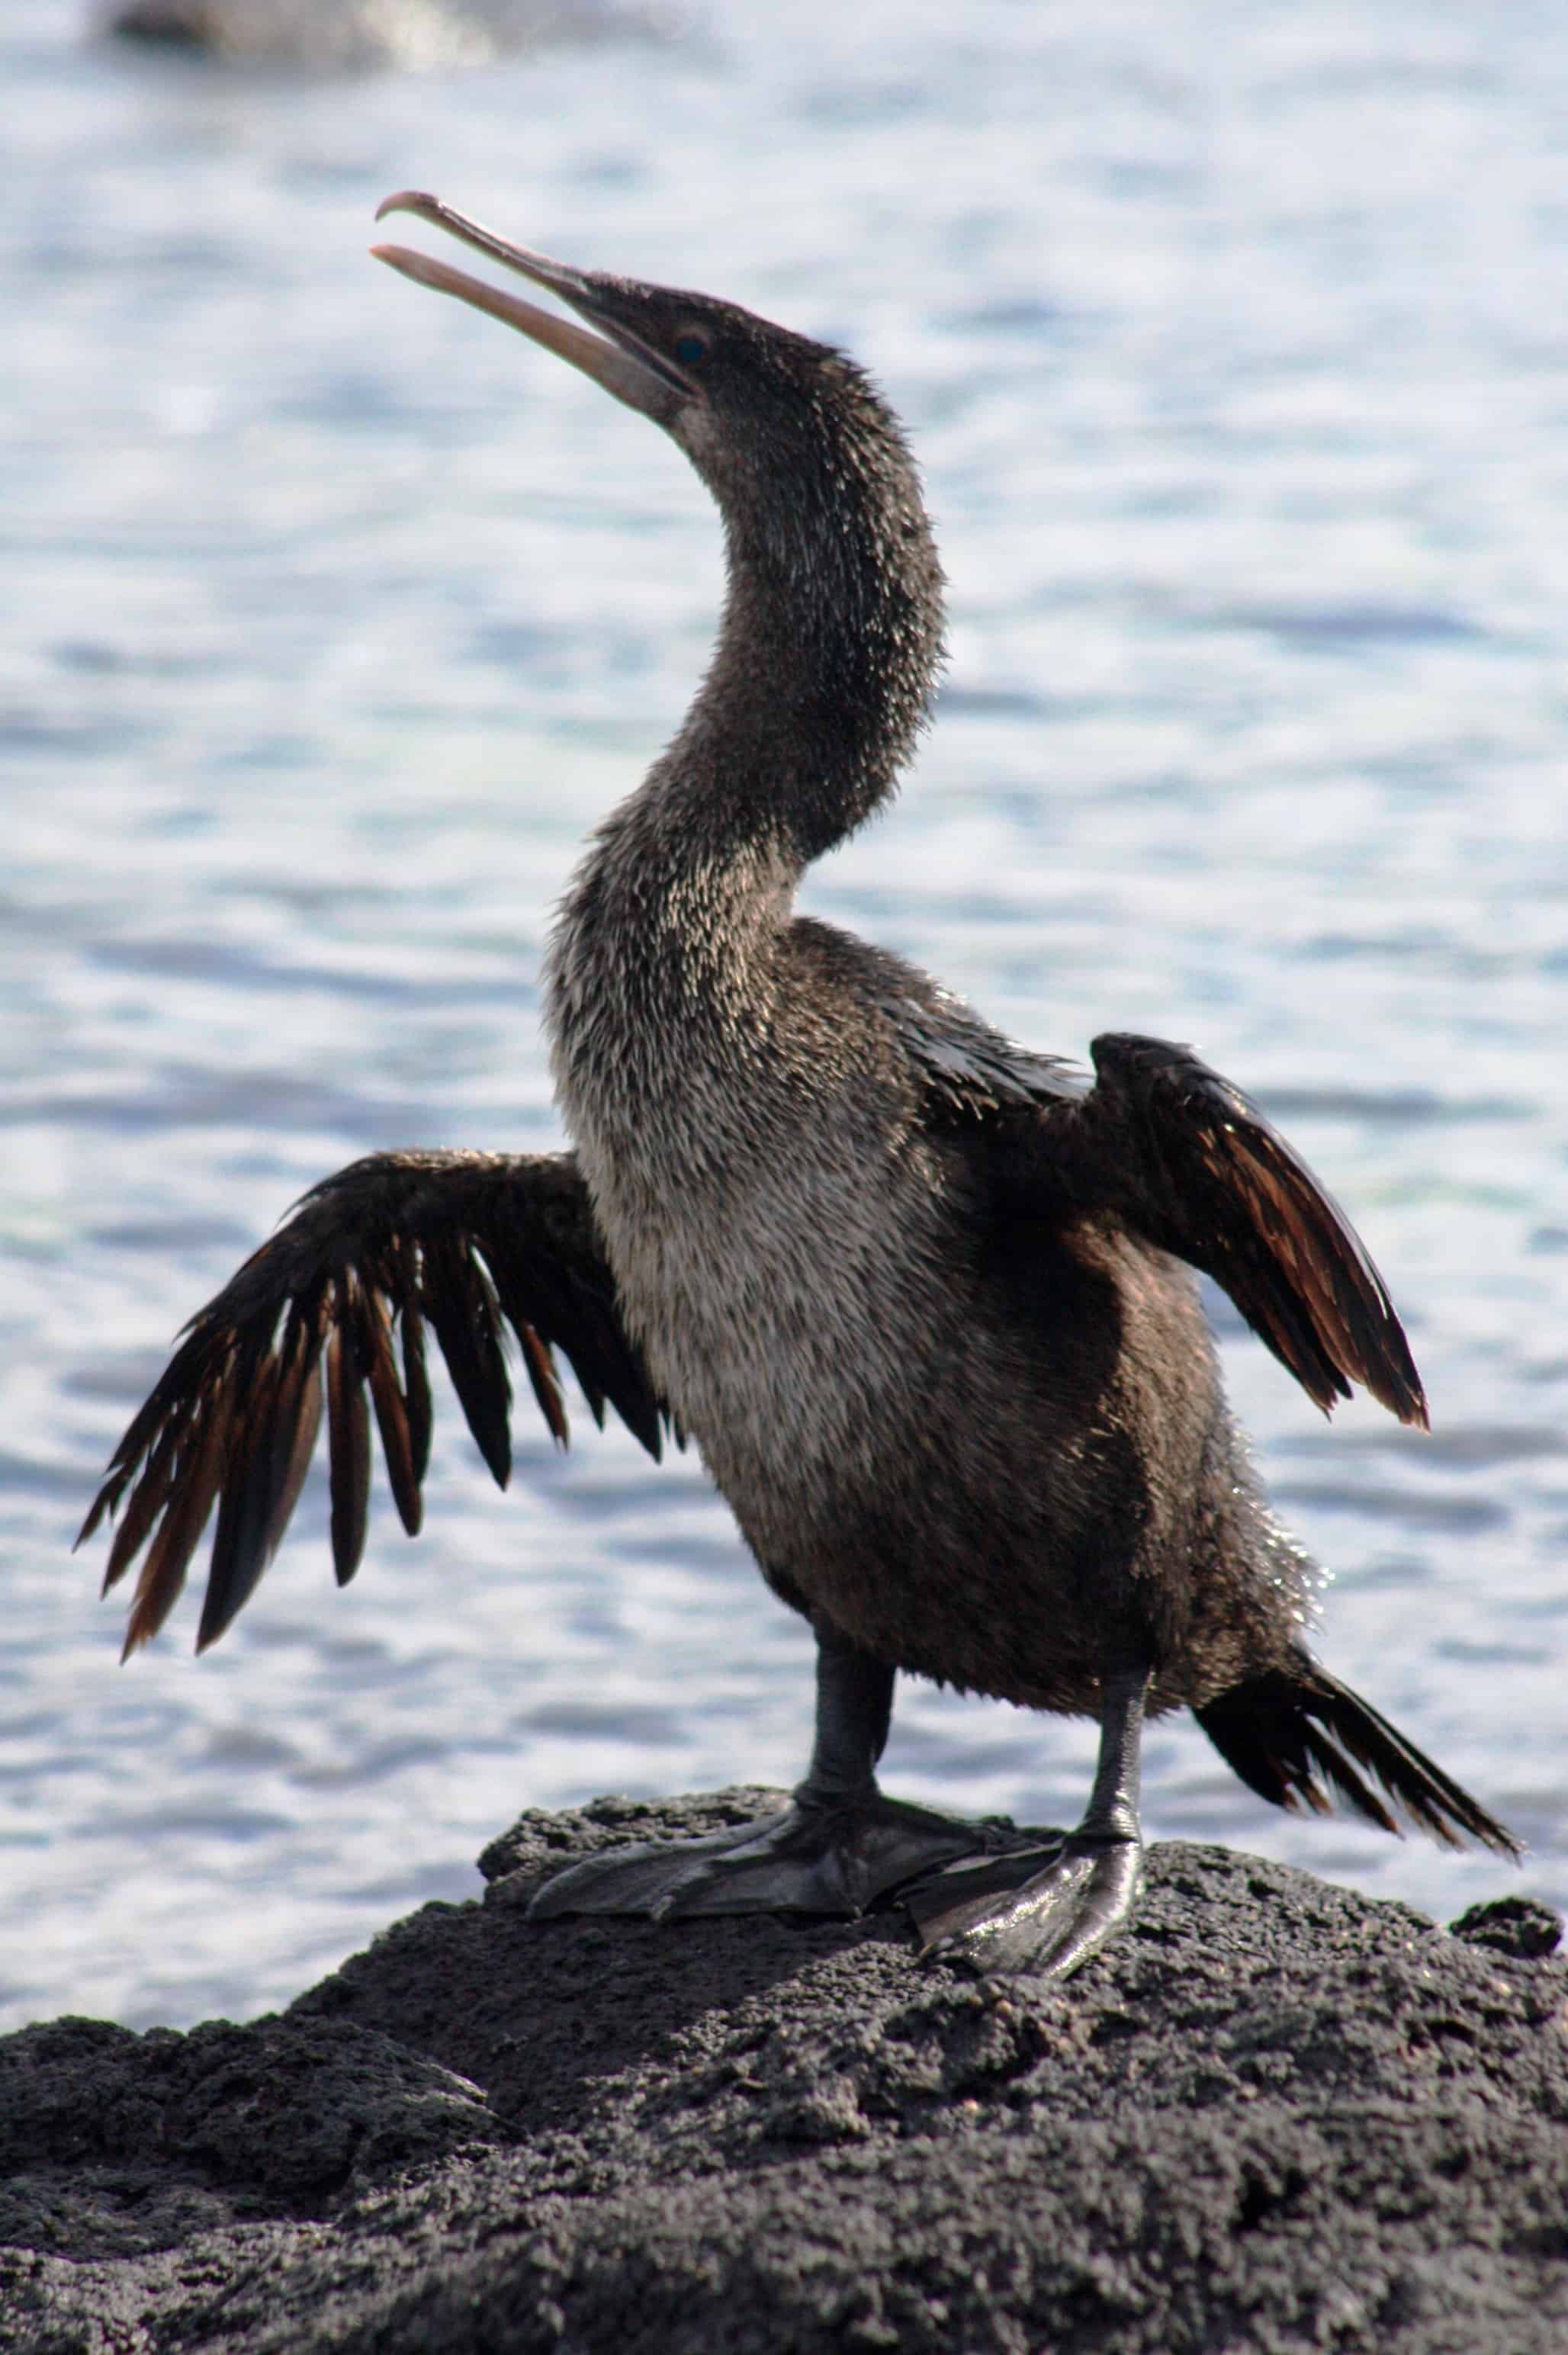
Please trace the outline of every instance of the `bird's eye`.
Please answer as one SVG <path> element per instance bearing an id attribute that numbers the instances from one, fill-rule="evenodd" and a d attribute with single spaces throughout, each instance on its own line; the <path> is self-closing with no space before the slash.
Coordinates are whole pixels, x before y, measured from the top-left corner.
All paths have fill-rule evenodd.
<path id="1" fill-rule="evenodd" d="M 708 357 L 709 343 L 704 336 L 695 330 L 688 330 L 677 337 L 673 347 L 675 358 L 684 366 L 698 366 Z"/>

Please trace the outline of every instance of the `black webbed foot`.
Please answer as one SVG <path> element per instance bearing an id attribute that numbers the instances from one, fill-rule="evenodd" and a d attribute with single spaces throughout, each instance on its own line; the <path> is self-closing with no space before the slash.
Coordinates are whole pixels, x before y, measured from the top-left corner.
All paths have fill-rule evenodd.
<path id="1" fill-rule="evenodd" d="M 1037 1970 L 1061 1977 L 1097 1951 L 1132 1914 L 1141 1882 L 1142 1849 L 1136 1814 L 1137 1763 L 1147 1673 L 1127 1674 L 1106 1679 L 1100 1761 L 1089 1809 L 1072 1835 L 961 1819 L 884 1797 L 873 1778 L 891 1716 L 893 1672 L 829 1628 L 818 1627 L 816 1737 L 810 1771 L 786 1810 L 692 1840 L 635 1845 L 585 1859 L 542 1884 L 528 1905 L 530 1920 L 593 1913 L 668 1918 L 782 1912 L 854 1918 L 883 1899 L 902 1898 L 923 1935 L 923 1950 L 984 1971 Z"/>
<path id="2" fill-rule="evenodd" d="M 981 1974 L 1034 1972 L 1062 1979 L 1098 1952 L 1135 1913 L 1142 1881 L 1143 1849 L 1137 1808 L 1141 1729 L 1149 1680 L 1147 1670 L 1123 1672 L 1104 1679 L 1099 1757 L 1093 1788 L 1083 1820 L 1043 1866 L 1018 1878 L 1019 1857 L 1005 1858 L 989 1866 L 941 1872 L 933 1881 L 905 1892 L 904 1901 L 923 1940 L 923 1954 L 961 1964 Z"/>
<path id="3" fill-rule="evenodd" d="M 885 1797 L 873 1787 L 855 1798 L 825 1804 L 805 1796 L 778 1815 L 695 1839 L 632 1846 L 591 1858 L 552 1878 L 537 1891 L 528 1910 L 531 1920 L 585 1913 L 641 1914 L 657 1921 L 679 1916 L 784 1912 L 853 1918 L 892 1893 L 958 1859 L 997 1856 L 1008 1840 L 1023 1838 L 1007 1828 L 968 1822 Z M 1039 1835 L 1033 1833 L 1031 1854 L 1039 1858 Z"/>
<path id="4" fill-rule="evenodd" d="M 697 1839 L 630 1847 L 586 1859 L 542 1885 L 528 1906 L 530 1919 L 581 1913 L 635 1914 L 654 1918 L 779 1912 L 852 1918 L 891 1893 L 959 1859 L 979 1859 L 1040 1839 L 1001 1824 L 976 1824 L 882 1796 L 873 1773 L 888 1734 L 895 1673 L 825 1623 L 817 1624 L 816 1733 L 810 1767 L 787 1810 Z"/>
<path id="5" fill-rule="evenodd" d="M 982 1974 L 1031 1972 L 1061 1979 L 1095 1954 L 1134 1914 L 1142 1882 L 1142 1845 L 1138 1838 L 1077 1833 L 1068 1836 L 1051 1862 L 1020 1883 L 1004 1869 L 1020 1860 L 1010 1857 L 997 1866 L 948 1870 L 906 1894 L 903 1901 L 921 1935 L 923 1955 L 957 1963 Z"/>

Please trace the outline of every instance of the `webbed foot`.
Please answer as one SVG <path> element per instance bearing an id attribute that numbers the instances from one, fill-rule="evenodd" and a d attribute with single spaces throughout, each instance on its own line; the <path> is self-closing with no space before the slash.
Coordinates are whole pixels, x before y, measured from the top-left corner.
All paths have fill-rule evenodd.
<path id="1" fill-rule="evenodd" d="M 959 1963 L 980 1974 L 1032 1972 L 1061 1979 L 1096 1954 L 1134 1915 L 1142 1883 L 1143 1849 L 1137 1810 L 1139 1751 L 1149 1675 L 1140 1668 L 1106 1677 L 1104 1689 L 1100 1749 L 1094 1785 L 1083 1819 L 1046 1863 L 1021 1881 L 1008 1874 L 1018 1859 L 1004 1859 L 988 1867 L 939 1873 L 933 1881 L 905 1892 L 904 1901 L 923 1938 L 923 1954 Z"/>
<path id="2" fill-rule="evenodd" d="M 1018 1833 L 1007 1823 L 976 1824 L 882 1796 L 873 1774 L 888 1734 L 895 1672 L 824 1623 L 817 1623 L 816 1733 L 810 1768 L 788 1807 L 776 1815 L 695 1839 L 630 1847 L 582 1860 L 538 1889 L 528 1910 L 530 1919 L 597 1913 L 669 1917 L 784 1912 L 852 1918 L 889 1895 L 958 1859 L 995 1858 L 1008 1849 L 1040 1848 L 1040 1833 Z"/>
<path id="3" fill-rule="evenodd" d="M 963 1858 L 999 1857 L 1008 1845 L 1029 1840 L 1039 1852 L 1040 1834 L 1014 1834 L 1009 1827 L 972 1823 L 887 1798 L 873 1787 L 854 1798 L 827 1803 L 799 1797 L 783 1813 L 699 1838 L 632 1846 L 585 1859 L 542 1884 L 528 1908 L 530 1920 L 586 1913 L 640 1914 L 658 1921 L 679 1916 L 784 1912 L 853 1918 L 897 1890 Z"/>
<path id="4" fill-rule="evenodd" d="M 1051 1863 L 1019 1885 L 992 1866 L 947 1871 L 906 1894 L 903 1901 L 922 1937 L 922 1954 L 964 1965 L 980 1974 L 1030 1972 L 1062 1979 L 1100 1950 L 1133 1915 L 1141 1888 L 1143 1850 L 1140 1839 L 1079 1833 L 1068 1837 Z"/>

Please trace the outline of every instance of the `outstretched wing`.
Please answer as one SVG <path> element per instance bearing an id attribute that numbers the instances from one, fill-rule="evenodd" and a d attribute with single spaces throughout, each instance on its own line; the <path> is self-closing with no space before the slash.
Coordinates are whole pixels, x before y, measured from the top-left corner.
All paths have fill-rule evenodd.
<path id="1" fill-rule="evenodd" d="M 216 1642 L 248 1599 L 276 1549 L 298 1497 L 325 1409 L 328 1426 L 333 1558 L 339 1584 L 352 1578 L 362 1554 L 367 1522 L 373 1407 L 396 1507 L 410 1535 L 419 1531 L 432 1421 L 424 1334 L 433 1329 L 473 1434 L 498 1486 L 509 1478 L 511 1386 L 503 1348 L 503 1316 L 513 1327 L 537 1401 L 553 1435 L 564 1444 L 569 1430 L 551 1349 L 567 1356 L 598 1423 L 608 1401 L 656 1460 L 668 1416 L 624 1326 L 586 1189 L 572 1157 L 411 1152 L 369 1156 L 321 1183 L 192 1322 L 167 1369 L 120 1443 L 77 1544 L 125 1501 L 103 1580 L 107 1593 L 146 1546 L 131 1612 L 125 1654 L 152 1637 L 172 1608 L 215 1503 L 219 1513 L 197 1648 Z"/>
<path id="2" fill-rule="evenodd" d="M 1092 1042 L 1096 1084 L 1076 1100 L 1050 1105 L 1030 1125 L 1014 1167 L 1026 1198 L 1111 1211 L 1147 1241 L 1214 1277 L 1254 1330 L 1325 1412 L 1358 1381 L 1403 1422 L 1426 1427 L 1426 1400 L 1403 1333 L 1382 1281 L 1347 1219 L 1305 1164 L 1246 1097 L 1183 1046 L 1128 1034 L 1106 1034 Z"/>

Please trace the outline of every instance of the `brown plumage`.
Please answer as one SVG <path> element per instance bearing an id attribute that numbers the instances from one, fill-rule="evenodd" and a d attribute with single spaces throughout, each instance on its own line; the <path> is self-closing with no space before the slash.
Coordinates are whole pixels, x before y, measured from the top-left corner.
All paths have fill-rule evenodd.
<path id="1" fill-rule="evenodd" d="M 509 1479 L 511 1388 L 501 1339 L 503 1318 L 513 1327 L 546 1423 L 562 1444 L 569 1432 L 550 1345 L 567 1354 L 597 1420 L 610 1401 L 656 1460 L 661 1420 L 638 1357 L 621 1327 L 586 1199 L 570 1157 L 416 1153 L 369 1156 L 312 1190 L 283 1231 L 256 1253 L 199 1316 L 120 1445 L 78 1543 L 126 1500 L 104 1575 L 105 1593 L 123 1578 L 164 1515 L 135 1596 L 126 1654 L 155 1635 L 176 1600 L 214 1503 L 222 1499 L 197 1648 L 217 1641 L 243 1604 L 281 1540 L 309 1462 L 326 1402 L 334 1568 L 340 1585 L 352 1579 L 364 1550 L 370 1475 L 372 1405 L 394 1500 L 408 1534 L 419 1533 L 432 1419 L 423 1329 L 433 1329 L 476 1442 L 499 1486 Z M 401 1328 L 402 1380 L 392 1352 L 392 1327 Z"/>
<path id="2" fill-rule="evenodd" d="M 901 960 L 792 911 L 805 866 L 883 803 L 926 715 L 941 645 L 941 576 L 912 460 L 886 404 L 844 357 L 711 298 L 567 269 L 497 239 L 427 197 L 392 198 L 552 291 L 596 332 L 405 249 L 379 250 L 397 270 L 517 325 L 669 432 L 711 489 L 725 520 L 730 588 L 712 666 L 676 740 L 598 834 L 563 903 L 547 971 L 547 1021 L 571 1154 L 541 1157 L 423 1153 L 373 1156 L 323 1183 L 202 1313 L 118 1449 L 82 1535 L 123 1505 L 105 1584 L 147 1548 L 126 1646 L 145 1642 L 170 1611 L 214 1501 L 219 1518 L 198 1643 L 215 1641 L 253 1591 L 295 1501 L 325 1397 L 336 1572 L 351 1577 L 365 1544 L 373 1413 L 400 1519 L 417 1531 L 431 1423 L 424 1332 L 433 1332 L 471 1431 L 498 1483 L 510 1473 L 509 1325 L 547 1428 L 568 1433 L 554 1351 L 569 1359 L 596 1419 L 610 1403 L 656 1458 L 665 1430 L 694 1439 L 771 1585 L 813 1620 L 819 1644 L 817 1748 L 792 1809 L 759 1829 L 686 1849 L 597 1860 L 549 1885 L 535 1909 L 686 1912 L 855 1905 L 902 1888 L 929 1938 L 987 1966 L 1070 1971 L 1115 1931 L 1136 1899 L 1138 1733 L 1145 1712 L 1189 1705 L 1244 1781 L 1276 1805 L 1348 1805 L 1389 1829 L 1396 1806 L 1439 1838 L 1514 1848 L 1507 1830 L 1306 1652 L 1312 1568 L 1267 1512 L 1226 1409 L 1189 1267 L 1207 1271 L 1324 1412 L 1359 1382 L 1406 1423 L 1426 1423 L 1421 1382 L 1383 1284 L 1341 1211 L 1249 1100 L 1181 1046 L 1124 1035 L 1094 1040 L 1094 1084 L 1012 1043 Z M 881 1798 L 874 1779 L 899 1668 L 1031 1705 L 1099 1717 L 1102 1763 L 1083 1824 L 1050 1849 L 964 1864 L 997 1839 Z"/>

